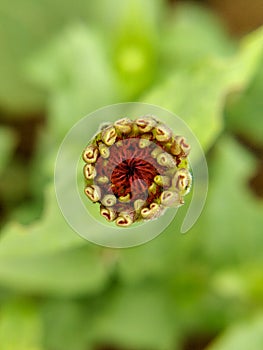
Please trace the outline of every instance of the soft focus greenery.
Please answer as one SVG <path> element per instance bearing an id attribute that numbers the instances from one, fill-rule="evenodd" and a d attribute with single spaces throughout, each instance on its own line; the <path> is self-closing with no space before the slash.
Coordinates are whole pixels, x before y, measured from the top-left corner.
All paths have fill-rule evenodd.
<path id="1" fill-rule="evenodd" d="M 239 40 L 230 38 L 217 16 L 206 9 L 192 4 L 170 5 L 163 0 L 101 0 L 97 1 L 3 0 L 0 6 L 0 107 L 3 123 L 0 127 L 0 200 L 3 205 L 0 240 L 0 350 L 80 350 L 109 348 L 124 349 L 185 350 L 191 343 L 191 349 L 224 350 L 263 350 L 263 200 L 255 193 L 262 193 L 262 182 L 252 189 L 248 182 L 256 175 L 263 152 L 263 27 Z M 142 246 L 123 250 L 102 248 L 82 239 L 67 225 L 58 208 L 53 185 L 54 164 L 60 142 L 74 123 L 90 112 L 104 105 L 128 101 L 148 102 L 168 109 L 186 121 L 200 141 L 207 155 L 210 176 L 209 191 L 205 209 L 195 226 L 184 236 L 178 232 L 186 208 L 181 208 L 178 217 L 159 237 Z M 40 124 L 33 154 L 27 162 L 19 156 L 16 125 L 27 125 L 28 119 L 45 113 L 45 122 Z M 197 347 L 199 339 L 204 339 L 202 347 Z"/>

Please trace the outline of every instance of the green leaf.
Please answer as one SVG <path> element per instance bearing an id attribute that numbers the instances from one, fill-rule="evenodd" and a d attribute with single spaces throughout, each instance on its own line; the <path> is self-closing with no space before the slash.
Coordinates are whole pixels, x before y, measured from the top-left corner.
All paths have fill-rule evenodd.
<path id="1" fill-rule="evenodd" d="M 250 348 L 254 350 L 261 350 L 263 341 L 263 315 L 259 315 L 254 318 L 233 326 L 230 326 L 213 344 L 206 349 L 208 350 L 246 350 Z"/>
<path id="2" fill-rule="evenodd" d="M 38 310 L 37 305 L 33 302 L 21 299 L 7 301 L 7 302 L 0 307 L 1 314 L 0 323 L 0 342 L 2 350 L 45 350 L 42 346 L 42 324 Z"/>
<path id="3" fill-rule="evenodd" d="M 262 98 L 263 94 L 263 64 L 261 64 L 258 69 L 256 74 L 254 78 L 247 88 L 244 92 L 234 93 L 229 97 L 226 110 L 226 123 L 228 128 L 232 131 L 244 137 L 249 140 L 251 144 L 256 144 L 263 145 L 263 117 L 262 119 L 263 102 Z M 263 59 L 263 53 L 262 56 Z"/>
<path id="4" fill-rule="evenodd" d="M 172 71 L 169 77 L 158 86 L 154 87 L 151 91 L 142 98 L 142 102 L 157 104 L 170 110 L 186 121 L 197 137 L 205 150 L 211 146 L 222 130 L 223 126 L 222 112 L 224 107 L 226 95 L 234 88 L 244 89 L 256 72 L 261 56 L 263 49 L 263 31 L 259 31 L 241 41 L 241 48 L 237 55 L 232 57 L 223 59 L 218 57 L 206 57 L 195 64 L 188 65 L 181 69 Z"/>
<path id="5" fill-rule="evenodd" d="M 167 20 L 164 23 L 164 28 L 160 45 L 160 52 L 164 73 L 168 73 L 175 70 L 182 69 L 182 67 L 194 65 L 199 61 L 211 57 L 228 57 L 234 52 L 235 44 L 227 34 L 223 25 L 215 14 L 207 8 L 193 3 L 178 3 L 173 12 L 168 8 Z"/>
<path id="6" fill-rule="evenodd" d="M 1 53 L 0 64 L 0 74 L 1 78 L 0 93 L 0 105 L 4 108 L 16 112 L 16 115 L 21 115 L 26 117 L 26 112 L 37 111 L 43 107 L 46 100 L 46 96 L 43 91 L 31 83 L 25 66 L 27 60 L 30 56 L 33 53 L 46 43 L 62 28 L 70 22 L 83 19 L 86 20 L 89 16 L 89 4 L 81 0 L 66 3 L 61 0 L 52 1 L 48 0 L 43 0 L 37 3 L 32 0 L 15 0 L 11 2 L 7 0 L 2 0 L 0 10 L 0 49 Z"/>
<path id="7" fill-rule="evenodd" d="M 57 205 L 54 189 L 50 186 L 47 196 L 47 202 L 46 211 L 43 216 L 39 221 L 27 226 L 13 223 L 5 227 L 0 239 L 0 285 L 16 289 L 27 292 L 33 292 L 43 294 L 70 295 L 76 295 L 88 292 L 92 293 L 103 288 L 112 265 L 106 266 L 106 261 L 100 256 L 102 249 L 92 245 L 77 235 L 67 224 Z"/>
<path id="8" fill-rule="evenodd" d="M 68 350 L 86 350 L 92 348 L 91 345 L 92 331 L 91 331 L 94 314 L 98 312 L 98 308 L 94 309 L 91 304 L 87 303 L 86 300 L 77 301 L 73 300 L 64 300 L 58 299 L 50 300 L 48 299 L 44 304 L 42 308 L 43 321 L 44 335 L 45 333 L 44 344 L 45 349 Z"/>
<path id="9" fill-rule="evenodd" d="M 81 248 L 77 248 L 53 254 L 32 257 L 2 258 L 0 266 L 0 285 L 15 289 L 20 291 L 33 293 L 59 295 L 65 296 L 80 295 L 88 293 L 94 293 L 100 291 L 105 285 L 107 278 L 107 273 L 112 265 L 106 266 L 106 261 L 100 257 L 100 250 L 92 246 L 88 245 Z"/>
<path id="10" fill-rule="evenodd" d="M 8 128 L 1 127 L 0 130 L 0 155 L 1 153 L 0 162 L 0 174 L 2 173 L 8 162 L 11 156 L 14 149 L 15 143 L 15 139 L 14 135 L 10 129 Z"/>
<path id="11" fill-rule="evenodd" d="M 226 78 L 226 68 L 223 63 L 211 59 L 190 69 L 183 69 L 172 73 L 170 77 L 160 85 L 152 89 L 141 101 L 144 102 L 155 104 L 168 109 L 183 119 L 193 131 L 199 140 L 205 151 L 211 146 L 215 139 L 221 131 L 223 126 L 223 121 L 221 117 L 221 111 L 223 107 L 225 94 L 229 84 Z"/>
<path id="12" fill-rule="evenodd" d="M 248 179 L 255 172 L 256 163 L 255 159 L 243 148 L 231 138 L 223 137 L 220 141 L 213 154 L 214 160 L 213 164 L 210 168 L 210 176 L 211 178 L 209 195 L 206 208 L 200 220 L 200 226 L 196 226 L 193 231 L 197 233 L 202 231 L 202 250 L 210 264 L 216 263 L 222 266 L 236 264 L 242 264 L 248 261 L 256 261 L 262 257 L 263 238 L 261 232 L 263 221 L 262 211 L 263 207 L 263 201 L 256 198 L 249 188 Z"/>
<path id="13" fill-rule="evenodd" d="M 101 11 L 105 18 L 109 17 L 108 22 L 108 29 L 110 33 L 110 46 L 108 47 L 116 74 L 116 78 L 120 87 L 119 93 L 127 100 L 132 100 L 138 96 L 145 88 L 150 86 L 154 82 L 156 74 L 158 70 L 158 52 L 160 36 L 160 27 L 159 23 L 162 18 L 163 10 L 162 2 L 158 0 L 129 0 L 124 2 L 119 0 L 115 0 L 115 11 L 111 12 L 112 4 L 105 0 L 105 8 Z M 109 12 L 115 15 L 108 16 Z"/>
<path id="14" fill-rule="evenodd" d="M 246 35 L 240 42 L 240 47 L 237 53 L 229 63 L 229 79 L 232 83 L 232 88 L 235 90 L 244 90 L 255 76 L 259 68 L 262 64 L 263 46 L 263 26 L 256 30 Z"/>
<path id="15" fill-rule="evenodd" d="M 37 83 L 48 92 L 50 96 L 48 113 L 50 130 L 55 139 L 61 140 L 61 139 L 75 122 L 93 110 L 103 105 L 116 101 L 116 89 L 114 76 L 103 48 L 103 43 L 100 37 L 81 23 L 77 23 L 65 29 L 62 33 L 49 43 L 45 49 L 41 50 L 38 54 L 33 56 L 31 60 L 28 64 L 28 71 L 35 83 Z"/>
<path id="16" fill-rule="evenodd" d="M 186 208 L 180 208 L 178 216 L 160 236 L 143 246 L 121 252 L 120 263 L 120 272 L 123 280 L 128 282 L 141 281 L 146 278 L 165 279 L 178 273 L 179 279 L 182 274 L 188 282 L 187 274 L 191 280 L 194 273 L 201 284 L 206 283 L 207 276 L 220 266 L 222 268 L 226 266 L 240 265 L 248 261 L 261 261 L 263 242 L 261 230 L 263 223 L 262 211 L 263 202 L 257 199 L 249 189 L 247 184 L 248 178 L 255 168 L 255 161 L 252 156 L 231 138 L 223 137 L 218 144 L 213 153 L 213 157 L 210 161 L 210 181 L 207 202 L 204 210 L 194 227 L 185 235 L 179 235 L 178 228 Z"/>
<path id="17" fill-rule="evenodd" d="M 163 290 L 157 286 L 148 284 L 148 286 L 144 284 L 137 287 L 123 288 L 119 288 L 112 292 L 104 306 L 94 321 L 94 342 L 100 344 L 112 344 L 121 347 L 129 347 L 143 349 L 149 348 L 156 349 L 167 349 L 176 348 L 176 332 L 177 326 L 173 321 L 169 307 L 169 303 L 168 296 L 164 294 Z"/>
<path id="18" fill-rule="evenodd" d="M 0 261 L 3 259 L 28 258 L 32 256 L 39 256 L 53 253 L 70 248 L 81 246 L 87 243 L 82 239 L 68 226 L 61 213 L 56 200 L 55 192 L 53 186 L 49 186 L 46 192 L 45 207 L 45 211 L 42 218 L 28 226 L 24 226 L 18 223 L 12 222 L 7 225 L 3 230 L 0 240 Z"/>

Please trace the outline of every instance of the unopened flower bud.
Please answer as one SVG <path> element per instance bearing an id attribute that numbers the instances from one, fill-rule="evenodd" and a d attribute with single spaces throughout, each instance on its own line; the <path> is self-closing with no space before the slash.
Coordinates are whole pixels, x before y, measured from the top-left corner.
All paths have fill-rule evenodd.
<path id="1" fill-rule="evenodd" d="M 96 183 L 101 184 L 105 184 L 109 183 L 110 180 L 109 179 L 107 176 L 100 176 L 96 178 Z"/>
<path id="2" fill-rule="evenodd" d="M 141 138 L 139 141 L 139 147 L 142 148 L 148 147 L 150 145 L 151 141 L 147 139 Z"/>
<path id="3" fill-rule="evenodd" d="M 96 171 L 95 167 L 91 164 L 86 164 L 84 168 L 84 175 L 87 180 L 90 180 L 95 178 L 96 176 Z"/>
<path id="4" fill-rule="evenodd" d="M 157 190 L 157 186 L 155 182 L 151 182 L 153 183 L 149 186 L 148 191 L 150 193 L 151 193 L 155 194 Z"/>
<path id="5" fill-rule="evenodd" d="M 171 206 L 177 207 L 183 203 L 183 196 L 189 191 L 191 183 L 191 176 L 188 170 L 188 155 L 190 148 L 183 137 L 174 135 L 169 127 L 148 115 L 139 118 L 135 121 L 125 118 L 118 120 L 113 124 L 104 124 L 83 153 L 84 164 L 84 174 L 86 182 L 85 192 L 89 199 L 100 204 L 100 214 L 108 221 L 114 221 L 118 227 L 127 227 L 137 221 L 154 219 L 160 216 L 164 209 Z"/>
<path id="6" fill-rule="evenodd" d="M 188 144 L 183 136 L 176 136 L 171 146 L 171 148 L 170 150 L 173 155 L 179 155 L 188 156 L 190 152 L 191 148 L 189 144 Z"/>
<path id="7" fill-rule="evenodd" d="M 102 141 L 108 146 L 110 146 L 114 144 L 117 136 L 116 130 L 114 126 L 110 126 L 105 129 L 103 129 L 101 133 Z"/>
<path id="8" fill-rule="evenodd" d="M 131 120 L 127 118 L 123 118 L 115 122 L 114 125 L 117 131 L 121 132 L 119 133 L 127 134 L 131 132 L 132 128 L 132 122 Z"/>
<path id="9" fill-rule="evenodd" d="M 184 195 L 188 193 L 190 189 L 191 185 L 191 180 L 192 180 L 190 172 L 186 169 L 182 168 L 178 170 L 177 171 L 172 180 L 172 186 L 179 191 L 179 193 Z"/>
<path id="10" fill-rule="evenodd" d="M 159 205 L 156 203 L 151 203 L 150 207 L 148 208 L 143 208 L 141 211 L 141 215 L 144 219 L 149 220 L 147 219 L 152 219 L 158 217 L 160 214 L 161 209 Z"/>
<path id="11" fill-rule="evenodd" d="M 168 191 L 163 191 L 160 197 L 161 203 L 163 206 L 168 207 L 177 207 L 181 205 L 182 204 L 181 199 L 181 198 L 178 192 L 175 192 L 167 190 Z"/>
<path id="12" fill-rule="evenodd" d="M 190 152 L 191 148 L 191 147 L 186 141 L 185 137 L 181 136 L 177 136 L 176 135 L 175 140 L 179 145 L 182 151 L 184 156 L 188 156 Z"/>
<path id="13" fill-rule="evenodd" d="M 104 143 L 100 143 L 99 146 L 99 150 L 101 157 L 106 159 L 109 158 L 110 154 L 110 150 L 109 147 L 107 147 Z"/>
<path id="14" fill-rule="evenodd" d="M 93 145 L 88 145 L 90 146 L 87 146 L 83 153 L 83 160 L 87 163 L 95 163 L 98 157 L 99 153 L 99 151 L 97 147 Z"/>
<path id="15" fill-rule="evenodd" d="M 161 153 L 163 153 L 163 151 L 161 147 L 156 147 L 156 149 L 155 147 L 151 153 L 151 155 L 153 158 L 157 158 L 157 156 Z"/>
<path id="16" fill-rule="evenodd" d="M 134 204 L 134 208 L 136 212 L 140 212 L 141 209 L 145 204 L 146 203 L 145 200 L 140 199 L 136 199 L 138 200 L 135 200 Z"/>
<path id="17" fill-rule="evenodd" d="M 157 185 L 164 187 L 166 187 L 166 188 L 170 186 L 170 183 L 171 181 L 169 176 L 156 175 L 158 176 L 155 176 L 154 181 Z"/>
<path id="18" fill-rule="evenodd" d="M 85 189 L 85 194 L 92 200 L 90 201 L 96 202 L 100 200 L 101 196 L 101 192 L 100 187 L 95 185 L 90 185 L 92 186 L 87 186 Z"/>
<path id="19" fill-rule="evenodd" d="M 112 208 L 108 207 L 106 208 L 102 206 L 101 205 L 100 213 L 107 221 L 111 222 L 115 220 L 117 216 L 116 210 L 115 212 Z"/>
<path id="20" fill-rule="evenodd" d="M 132 216 L 130 214 L 124 213 L 120 213 L 115 222 L 116 222 L 116 225 L 122 227 L 127 227 L 131 225 L 134 221 Z"/>
<path id="21" fill-rule="evenodd" d="M 166 126 L 162 124 L 155 126 L 154 134 L 157 141 L 163 142 L 167 142 L 171 139 L 172 135 L 172 130 Z"/>
<path id="22" fill-rule="evenodd" d="M 118 199 L 119 201 L 125 203 L 129 202 L 131 197 L 129 192 L 128 194 L 127 194 L 124 196 L 120 196 Z"/>
<path id="23" fill-rule="evenodd" d="M 106 207 L 110 207 L 116 204 L 117 201 L 115 196 L 111 194 L 106 194 L 108 195 L 105 195 L 101 201 L 102 204 Z"/>
<path id="24" fill-rule="evenodd" d="M 176 167 L 176 162 L 172 156 L 166 152 L 167 153 L 162 152 L 164 153 L 160 153 L 157 157 L 157 162 L 162 166 L 169 167 L 167 168 L 172 168 Z"/>
<path id="25" fill-rule="evenodd" d="M 138 118 L 136 121 L 136 123 L 140 132 L 144 132 L 145 133 L 151 131 L 156 124 L 156 120 L 149 116 L 144 116 L 146 117 Z"/>

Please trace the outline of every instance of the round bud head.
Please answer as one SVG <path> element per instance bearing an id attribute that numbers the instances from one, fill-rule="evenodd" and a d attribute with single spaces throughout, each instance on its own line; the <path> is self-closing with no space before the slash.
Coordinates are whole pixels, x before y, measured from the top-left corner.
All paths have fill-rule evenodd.
<path id="1" fill-rule="evenodd" d="M 183 137 L 174 135 L 170 128 L 153 116 L 143 116 L 133 120 L 126 117 L 118 120 L 111 124 L 107 123 L 103 125 L 83 153 L 84 166 L 85 192 L 89 200 L 97 204 L 99 212 L 106 221 L 115 222 L 117 226 L 124 228 L 145 220 L 154 220 L 161 216 L 165 209 L 169 207 L 178 207 L 183 204 L 183 196 L 188 193 L 191 185 L 191 177 L 188 167 L 187 155 L 189 154 L 190 148 Z"/>

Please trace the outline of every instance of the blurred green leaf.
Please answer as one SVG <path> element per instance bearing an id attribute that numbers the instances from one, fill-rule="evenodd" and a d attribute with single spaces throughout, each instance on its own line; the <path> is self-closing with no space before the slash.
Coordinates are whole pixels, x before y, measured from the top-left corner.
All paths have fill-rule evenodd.
<path id="1" fill-rule="evenodd" d="M 7 163 L 11 157 L 15 144 L 15 139 L 14 135 L 10 129 L 5 127 L 1 127 L 0 130 L 0 155 L 1 153 L 0 162 L 0 175 L 6 166 L 8 164 Z"/>
<path id="2" fill-rule="evenodd" d="M 260 261 L 262 255 L 263 239 L 261 233 L 263 222 L 262 212 L 263 202 L 257 199 L 248 188 L 247 179 L 254 170 L 255 164 L 253 157 L 232 139 L 223 136 L 213 153 L 213 158 L 210 162 L 210 180 L 209 191 L 206 206 L 200 218 L 193 228 L 185 235 L 179 235 L 180 219 L 183 215 L 179 209 L 179 214 L 166 230 L 159 237 L 143 246 L 123 251 L 120 258 L 120 272 L 123 280 L 128 282 L 141 281 L 147 278 L 160 278 L 165 280 L 173 275 L 175 279 L 183 275 L 187 281 L 188 277 L 184 273 L 184 267 L 187 266 L 189 279 L 193 279 L 191 272 L 195 275 L 195 280 L 200 281 L 200 291 L 202 291 L 202 285 L 207 282 L 208 275 L 220 266 L 221 268 L 237 264 L 241 265 L 247 261 Z M 197 288 L 199 284 L 194 283 Z M 220 221 L 220 225 L 215 224 Z"/>
<path id="3" fill-rule="evenodd" d="M 106 262 L 100 256 L 100 252 L 97 247 L 90 246 L 86 246 L 81 248 L 77 248 L 53 254 L 32 257 L 2 258 L 0 266 L 0 285 L 10 287 L 22 291 L 34 293 L 60 295 L 80 295 L 86 293 L 92 293 L 100 291 L 104 286 L 107 280 L 107 273 L 111 266 L 106 266 Z"/>
<path id="4" fill-rule="evenodd" d="M 222 266 L 229 264 L 244 264 L 248 261 L 258 260 L 262 258 L 263 238 L 261 232 L 261 228 L 263 224 L 263 218 L 262 214 L 263 206 L 263 201 L 255 197 L 253 193 L 249 188 L 248 179 L 254 172 L 256 165 L 255 159 L 242 147 L 231 139 L 224 136 L 218 144 L 213 155 L 214 161 L 210 169 L 210 191 L 206 208 L 200 220 L 200 226 L 193 229 L 194 232 L 202 232 L 203 247 L 202 250 L 210 264 L 216 263 Z M 215 225 L 218 221 L 221 225 Z"/>
<path id="5" fill-rule="evenodd" d="M 39 49 L 43 45 L 47 43 L 50 39 L 68 23 L 77 20 L 86 20 L 89 16 L 89 3 L 81 0 L 65 2 L 61 0 L 42 0 L 37 3 L 32 0 L 16 0 L 11 2 L 3 0 L 0 6 L 0 49 L 1 53 L 0 64 L 1 85 L 0 86 L 0 105 L 5 109 L 21 113 L 20 115 L 25 116 L 28 111 L 37 111 L 42 108 L 46 98 L 42 90 L 31 84 L 25 67 L 25 63 L 32 53 Z"/>
<path id="6" fill-rule="evenodd" d="M 223 335 L 210 346 L 206 350 L 247 350 L 249 346 L 252 350 L 261 350 L 263 342 L 263 316 L 259 315 L 253 319 L 243 322 L 238 325 L 232 326 L 223 333 Z"/>
<path id="7" fill-rule="evenodd" d="M 122 1 L 118 0 L 114 1 L 116 6 L 112 20 L 110 29 L 111 33 L 111 38 L 109 50 L 111 54 L 112 62 L 116 72 L 116 79 L 118 79 L 120 86 L 120 93 L 123 94 L 125 99 L 131 100 L 135 98 L 147 87 L 154 82 L 158 70 L 159 42 L 160 21 L 163 12 L 162 1 L 156 0 L 135 0 Z M 103 12 L 113 4 L 108 2 L 108 4 Z M 113 11 L 109 10 L 107 14 Z"/>
<path id="8" fill-rule="evenodd" d="M 160 52 L 164 73 L 168 74 L 176 70 L 182 69 L 182 67 L 194 65 L 199 61 L 213 57 L 227 57 L 234 53 L 236 44 L 227 34 L 223 25 L 215 14 L 207 8 L 193 3 L 178 3 L 174 11 L 169 11 L 166 21 L 164 23 L 164 28 L 160 45 Z"/>
<path id="9" fill-rule="evenodd" d="M 229 63 L 229 80 L 231 83 L 233 90 L 244 90 L 248 86 L 262 64 L 263 46 L 263 27 L 259 27 L 258 29 L 244 36 L 240 42 L 240 47 L 237 53 Z"/>
<path id="10" fill-rule="evenodd" d="M 50 94 L 49 103 L 49 131 L 54 138 L 59 140 L 63 137 L 73 124 L 88 113 L 101 106 L 116 101 L 116 89 L 114 76 L 103 48 L 103 43 L 100 37 L 81 23 L 78 23 L 67 28 L 57 37 L 49 43 L 46 48 L 39 52 L 39 54 L 33 56 L 28 66 L 28 71 L 34 81 L 44 88 Z"/>
<path id="11" fill-rule="evenodd" d="M 228 128 L 234 132 L 244 137 L 252 143 L 250 144 L 263 144 L 263 117 L 262 119 L 263 101 L 262 97 L 263 95 L 263 64 L 261 64 L 254 78 L 247 88 L 244 92 L 234 93 L 229 97 L 226 109 L 226 123 Z M 263 59 L 263 53 L 262 56 Z"/>
<path id="12" fill-rule="evenodd" d="M 142 349 L 167 349 L 176 348 L 176 333 L 177 325 L 173 321 L 169 307 L 169 301 L 168 297 L 161 288 L 156 287 L 152 288 L 150 284 L 146 285 L 145 284 L 138 287 L 122 288 L 117 289 L 108 297 L 107 302 L 94 321 L 94 342 L 100 344 L 112 344 L 121 347 L 128 347 Z"/>
<path id="13" fill-rule="evenodd" d="M 37 293 L 44 294 L 48 293 L 62 295 L 69 295 L 82 294 L 85 292 L 92 292 L 102 289 L 107 279 L 107 275 L 111 268 L 111 264 L 106 265 L 106 261 L 104 261 L 101 248 L 91 245 L 81 238 L 68 226 L 61 213 L 57 204 L 53 187 L 51 187 L 47 194 L 47 210 L 44 214 L 42 219 L 28 226 L 13 223 L 5 227 L 1 236 L 0 243 L 0 285 L 24 291 L 33 291 Z"/>
<path id="14" fill-rule="evenodd" d="M 187 337 L 190 332 L 199 333 L 216 333 L 224 327 L 231 321 L 236 320 L 245 315 L 253 314 L 255 308 L 247 305 L 256 301 L 262 303 L 262 258 L 263 240 L 261 230 L 263 223 L 262 211 L 263 203 L 255 197 L 248 187 L 248 178 L 253 171 L 256 165 L 255 159 L 242 147 L 232 139 L 227 137 L 222 137 L 213 151 L 210 155 L 209 167 L 210 171 L 210 184 L 206 207 L 196 224 L 187 234 L 179 235 L 180 222 L 184 216 L 184 212 L 187 208 L 181 207 L 175 219 L 161 235 L 145 245 L 122 251 L 119 260 L 119 274 L 128 289 L 134 284 L 141 285 L 146 281 L 155 281 L 156 285 L 163 286 L 163 298 L 171 298 L 169 304 L 174 317 L 180 320 L 178 325 L 180 335 Z"/>
<path id="15" fill-rule="evenodd" d="M 168 79 L 160 85 L 152 89 L 141 101 L 144 102 L 155 104 L 168 109 L 183 119 L 193 131 L 199 140 L 204 149 L 207 150 L 221 131 L 223 126 L 223 122 L 221 116 L 221 111 L 223 106 L 225 94 L 229 84 L 226 78 L 226 66 L 221 62 L 210 59 L 192 68 L 182 69 L 172 73 Z"/>
<path id="16" fill-rule="evenodd" d="M 45 211 L 42 218 L 29 226 L 24 226 L 20 224 L 13 222 L 7 225 L 3 230 L 0 240 L 0 261 L 6 259 L 25 258 L 29 258 L 32 256 L 39 256 L 53 253 L 70 248 L 81 246 L 86 244 L 86 242 L 73 232 L 73 230 L 68 226 L 61 213 L 57 203 L 53 186 L 51 186 L 47 189 L 45 203 L 46 201 Z"/>
<path id="17" fill-rule="evenodd" d="M 234 88 L 245 88 L 257 71 L 263 49 L 263 31 L 258 31 L 245 38 L 241 44 L 241 48 L 238 54 L 230 58 L 206 57 L 202 60 L 200 60 L 194 65 L 187 66 L 171 73 L 169 77 L 162 83 L 154 88 L 142 98 L 142 102 L 145 102 L 160 105 L 170 110 L 185 120 L 197 137 L 205 150 L 209 148 L 222 130 L 223 126 L 222 111 L 224 107 L 225 99 L 226 95 Z"/>
<path id="18" fill-rule="evenodd" d="M 42 324 L 38 310 L 37 305 L 33 302 L 21 299 L 11 300 L 0 306 L 1 317 L 0 320 L 0 342 L 2 350 L 45 350 L 42 346 Z"/>
<path id="19" fill-rule="evenodd" d="M 93 334 L 92 325 L 95 311 L 90 302 L 90 304 L 84 300 L 79 301 L 73 300 L 64 300 L 58 299 L 50 300 L 48 299 L 44 304 L 42 308 L 43 321 L 44 335 L 45 333 L 44 344 L 45 349 L 68 350 L 86 350 L 93 347 L 91 346 L 92 332 Z"/>

